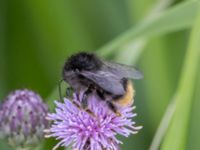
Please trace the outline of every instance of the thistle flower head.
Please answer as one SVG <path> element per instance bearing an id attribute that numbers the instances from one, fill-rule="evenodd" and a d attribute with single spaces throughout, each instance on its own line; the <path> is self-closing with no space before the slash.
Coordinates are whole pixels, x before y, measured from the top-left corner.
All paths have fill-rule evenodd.
<path id="1" fill-rule="evenodd" d="M 66 147 L 71 146 L 75 150 L 120 150 L 119 144 L 123 143 L 115 137 L 118 134 L 127 137 L 131 134 L 136 134 L 141 127 L 142 126 L 136 127 L 135 123 L 132 119 L 136 114 L 131 111 L 136 107 L 127 106 L 129 107 L 119 108 L 121 116 L 119 116 L 112 112 L 107 106 L 105 101 L 100 100 L 100 98 L 92 94 L 88 99 L 88 107 L 94 114 L 94 116 L 90 114 L 84 110 L 80 108 L 69 100 L 65 98 L 63 103 L 55 102 L 57 107 L 56 112 L 48 115 L 49 120 L 54 121 L 50 129 L 46 130 L 47 134 L 47 137 L 53 137 L 61 141 L 53 148 L 55 149 L 60 146 Z M 81 94 L 80 97 L 74 96 L 73 101 L 80 105 L 79 99 L 83 99 Z"/>
<path id="2" fill-rule="evenodd" d="M 46 116 L 48 111 L 47 107 L 42 101 L 41 97 L 35 93 L 29 90 L 23 89 L 25 90 L 17 90 L 9 94 L 3 103 L 1 104 L 0 109 L 0 137 L 8 140 L 9 144 L 15 147 L 27 147 L 32 146 L 36 144 L 42 139 L 43 135 L 43 129 L 47 128 L 48 126 L 48 121 L 46 120 Z"/>

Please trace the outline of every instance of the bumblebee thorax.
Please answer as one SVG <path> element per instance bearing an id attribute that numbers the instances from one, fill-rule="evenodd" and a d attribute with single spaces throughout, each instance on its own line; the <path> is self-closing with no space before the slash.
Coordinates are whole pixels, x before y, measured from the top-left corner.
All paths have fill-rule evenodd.
<path id="1" fill-rule="evenodd" d="M 89 71 L 98 70 L 101 66 L 102 62 L 93 54 L 82 52 L 71 56 L 67 61 L 65 64 L 64 69 L 66 71 L 73 70 L 77 70 L 81 71 L 84 70 Z"/>

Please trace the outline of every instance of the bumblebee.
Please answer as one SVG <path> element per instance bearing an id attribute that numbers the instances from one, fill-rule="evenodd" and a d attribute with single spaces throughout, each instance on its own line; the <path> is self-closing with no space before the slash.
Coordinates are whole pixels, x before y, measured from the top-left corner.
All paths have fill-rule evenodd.
<path id="1" fill-rule="evenodd" d="M 138 70 L 133 67 L 104 60 L 98 57 L 92 53 L 80 52 L 68 58 L 68 59 L 65 63 L 63 68 L 62 73 L 63 80 L 67 82 L 72 88 L 75 92 L 80 93 L 80 91 L 84 91 L 83 97 L 81 101 L 81 107 L 88 111 L 87 104 L 88 106 L 88 96 L 92 93 L 96 93 L 101 99 L 105 101 L 110 109 L 116 114 L 121 115 L 118 111 L 118 106 L 125 106 L 132 105 L 135 92 L 134 88 L 130 79 L 139 79 L 143 78 L 143 74 Z"/>

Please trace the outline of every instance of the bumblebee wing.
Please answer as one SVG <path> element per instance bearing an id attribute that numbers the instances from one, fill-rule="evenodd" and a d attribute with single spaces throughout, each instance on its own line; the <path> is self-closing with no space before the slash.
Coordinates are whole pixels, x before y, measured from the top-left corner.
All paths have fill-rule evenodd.
<path id="1" fill-rule="evenodd" d="M 84 76 L 86 78 L 92 81 L 100 87 L 106 91 L 116 95 L 123 95 L 125 92 L 124 88 L 121 82 L 121 79 L 117 76 L 114 75 L 109 72 L 99 71 L 95 72 L 83 71 L 79 73 Z"/>
<path id="2" fill-rule="evenodd" d="M 111 72 L 111 73 L 116 75 L 122 78 L 140 79 L 144 78 L 143 77 L 143 73 L 138 70 L 135 68 L 134 67 L 122 64 L 116 63 L 105 61 L 103 61 L 104 65 L 102 69 L 107 72 Z"/>

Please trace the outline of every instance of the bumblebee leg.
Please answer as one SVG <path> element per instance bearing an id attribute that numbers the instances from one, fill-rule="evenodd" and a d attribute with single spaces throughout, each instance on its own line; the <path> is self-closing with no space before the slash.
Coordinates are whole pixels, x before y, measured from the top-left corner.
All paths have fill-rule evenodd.
<path id="1" fill-rule="evenodd" d="M 81 109 L 81 107 L 77 102 L 73 101 L 72 102 L 77 108 Z"/>
<path id="2" fill-rule="evenodd" d="M 94 116 L 93 112 L 88 108 L 88 97 L 91 92 L 92 94 L 92 89 L 90 86 L 85 92 L 83 95 L 83 97 L 81 103 L 83 109 L 90 114 Z"/>
<path id="3" fill-rule="evenodd" d="M 96 90 L 97 95 L 99 96 L 101 100 L 105 100 L 106 99 L 104 95 L 104 92 L 99 90 Z"/>
<path id="4" fill-rule="evenodd" d="M 81 103 L 82 104 L 82 108 L 85 109 L 88 107 L 88 101 L 87 97 L 88 99 L 88 94 L 86 93 L 84 93 Z"/>
<path id="5" fill-rule="evenodd" d="M 67 97 L 71 97 L 73 95 L 71 94 L 73 89 L 71 88 L 73 87 L 67 87 L 66 91 L 66 95 Z"/>
<path id="6" fill-rule="evenodd" d="M 117 109 L 115 105 L 110 101 L 106 101 L 106 102 L 108 106 L 117 116 L 121 116 L 121 114 Z"/>

